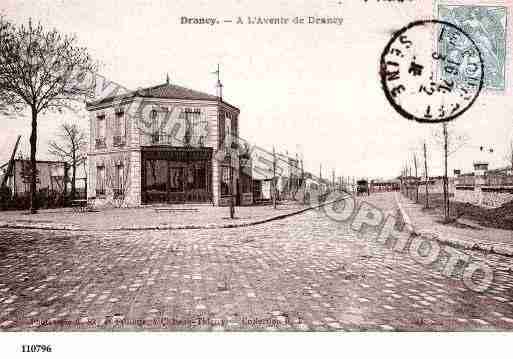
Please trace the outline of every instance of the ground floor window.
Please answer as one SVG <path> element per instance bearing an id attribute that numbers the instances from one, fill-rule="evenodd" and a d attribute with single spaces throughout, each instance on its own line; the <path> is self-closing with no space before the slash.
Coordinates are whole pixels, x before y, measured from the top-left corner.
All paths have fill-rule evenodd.
<path id="1" fill-rule="evenodd" d="M 146 166 L 146 189 L 148 190 L 165 192 L 167 190 L 168 170 L 168 165 L 167 161 L 163 160 L 147 160 L 145 164 Z"/>
<path id="2" fill-rule="evenodd" d="M 126 178 L 123 164 L 119 164 L 115 166 L 115 180 L 114 197 L 116 198 L 120 197 L 124 195 L 125 186 Z"/>
<path id="3" fill-rule="evenodd" d="M 101 196 L 105 195 L 105 167 L 103 166 L 98 166 L 96 170 L 96 194 L 97 196 Z"/>
<path id="4" fill-rule="evenodd" d="M 183 184 L 183 168 L 175 167 L 171 167 L 170 170 L 170 192 L 182 192 L 184 187 Z"/>
<path id="5" fill-rule="evenodd" d="M 230 172 L 231 168 L 228 166 L 222 166 L 221 169 L 221 194 L 222 196 L 226 196 L 230 194 Z"/>

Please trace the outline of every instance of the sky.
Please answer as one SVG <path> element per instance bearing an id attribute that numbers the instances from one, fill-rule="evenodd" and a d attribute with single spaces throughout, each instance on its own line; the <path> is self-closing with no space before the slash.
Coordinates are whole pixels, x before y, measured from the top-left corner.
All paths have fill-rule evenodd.
<path id="1" fill-rule="evenodd" d="M 329 176 L 334 169 L 337 176 L 391 178 L 399 175 L 406 162 L 411 165 L 414 151 L 420 158 L 422 142 L 427 142 L 430 175 L 441 175 L 443 158 L 440 145 L 434 140 L 433 132 L 440 129 L 441 125 L 416 123 L 400 116 L 386 100 L 379 79 L 379 62 L 381 53 L 394 32 L 412 21 L 434 17 L 435 3 L 427 0 L 396 3 L 357 0 L 271 1 L 224 0 L 220 1 L 144 1 L 140 0 L 124 1 L 61 1 L 55 0 L 23 1 L 1 0 L 0 12 L 16 23 L 26 23 L 29 18 L 62 32 L 76 34 L 80 45 L 87 47 L 94 59 L 98 61 L 102 76 L 131 89 L 164 83 L 168 72 L 172 83 L 215 94 L 216 77 L 212 73 L 220 63 L 224 99 L 242 110 L 239 120 L 241 137 L 266 149 L 299 154 L 304 158 L 305 168 L 317 174 L 322 163 L 323 176 Z M 467 143 L 449 158 L 449 169 L 471 170 L 473 161 L 485 156 L 491 167 L 506 165 L 505 159 L 513 133 L 513 120 L 511 45 L 507 49 L 507 89 L 501 92 L 483 91 L 469 112 L 450 123 L 454 132 L 466 135 Z M 8 118 L 0 114 L 0 129 L 3 139 L 0 143 L 0 163 L 8 160 L 17 135 L 22 134 L 22 153 L 29 155 L 28 139 L 30 132 L 29 117 Z M 342 17 L 343 25 L 239 25 L 235 23 L 239 15 L 245 20 L 248 16 L 301 17 Z M 60 123 L 69 120 L 88 128 L 85 116 L 48 114 L 41 117 L 39 124 L 39 159 L 51 158 L 47 151 L 47 142 L 54 137 Z M 184 25 L 180 23 L 181 17 L 213 17 L 235 21 L 216 25 Z M 479 2 L 508 6 L 511 16 L 512 0 L 483 1 Z M 512 38 L 511 22 L 508 18 L 507 40 Z M 493 148 L 493 153 L 480 152 L 481 145 L 486 149 Z M 466 2 L 454 0 L 452 4 Z"/>

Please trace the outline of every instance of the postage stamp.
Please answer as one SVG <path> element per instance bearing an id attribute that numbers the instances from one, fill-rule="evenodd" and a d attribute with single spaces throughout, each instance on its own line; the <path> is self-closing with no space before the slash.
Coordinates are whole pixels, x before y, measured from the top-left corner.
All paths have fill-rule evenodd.
<path id="1" fill-rule="evenodd" d="M 421 122 L 433 123 L 450 121 L 461 115 L 469 109 L 478 97 L 483 86 L 484 76 L 483 60 L 476 43 L 461 29 L 452 23 L 434 20 L 413 22 L 394 34 L 382 53 L 380 74 L 382 87 L 387 99 L 394 109 L 405 118 Z"/>
<path id="2" fill-rule="evenodd" d="M 449 22 L 458 26 L 474 40 L 478 47 L 483 57 L 485 73 L 484 78 L 484 89 L 495 90 L 505 90 L 506 82 L 506 39 L 507 17 L 507 8 L 499 6 L 480 6 L 458 5 L 444 5 L 438 5 L 438 15 L 440 20 Z"/>

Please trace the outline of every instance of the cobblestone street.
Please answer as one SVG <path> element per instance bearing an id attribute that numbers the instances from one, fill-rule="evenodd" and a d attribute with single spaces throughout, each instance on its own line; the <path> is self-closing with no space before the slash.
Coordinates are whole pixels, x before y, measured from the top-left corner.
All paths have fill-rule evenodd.
<path id="1" fill-rule="evenodd" d="M 230 229 L 86 233 L 4 229 L 0 231 L 0 325 L 2 330 L 387 330 L 486 330 L 513 329 L 513 273 L 503 270 L 512 264 L 512 258 L 465 251 L 476 260 L 483 261 L 494 268 L 494 281 L 490 289 L 482 293 L 471 292 L 458 277 L 447 278 L 439 269 L 443 262 L 424 267 L 416 262 L 406 253 L 399 253 L 373 240 L 373 233 L 356 234 L 347 223 L 336 223 L 317 210 L 253 227 Z M 395 212 L 393 193 L 373 195 L 364 199 L 386 211 Z"/>

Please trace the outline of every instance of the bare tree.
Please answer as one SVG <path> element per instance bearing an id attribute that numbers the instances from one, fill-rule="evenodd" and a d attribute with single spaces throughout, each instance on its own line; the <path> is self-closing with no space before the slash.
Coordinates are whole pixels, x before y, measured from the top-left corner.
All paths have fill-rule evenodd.
<path id="1" fill-rule="evenodd" d="M 59 129 L 58 138 L 59 136 L 59 141 L 50 141 L 49 146 L 49 152 L 68 164 L 72 168 L 71 191 L 71 195 L 74 200 L 76 194 L 76 176 L 77 166 L 85 163 L 86 157 L 87 136 L 85 131 L 79 128 L 76 124 L 64 123 Z"/>
<path id="2" fill-rule="evenodd" d="M 464 146 L 465 146 L 468 141 L 467 135 L 459 134 L 453 127 L 444 122 L 442 125 L 442 131 L 440 132 L 439 130 L 434 132 L 434 137 L 437 144 L 441 145 L 443 149 L 444 163 L 443 188 L 444 217 L 444 219 L 447 223 L 450 219 L 450 208 L 449 193 L 448 170 L 448 158 Z"/>
<path id="3" fill-rule="evenodd" d="M 419 190 L 418 169 L 417 155 L 415 151 L 414 153 L 414 156 L 413 161 L 414 159 L 415 175 L 415 180 L 416 198 L 416 203 L 420 202 L 419 201 Z"/>
<path id="4" fill-rule="evenodd" d="M 36 192 L 36 166 L 37 132 L 38 115 L 47 111 L 61 111 L 65 107 L 84 100 L 84 96 L 89 95 L 93 87 L 84 88 L 81 84 L 84 74 L 95 69 L 87 50 L 77 46 L 75 37 L 71 35 L 63 35 L 56 30 L 47 30 L 40 24 L 34 24 L 30 19 L 27 25 L 17 26 L 0 16 L 0 108 L 5 112 L 18 112 L 28 108 L 31 114 L 30 156 L 31 170 L 31 180 L 30 187 L 31 199 L 30 203 L 31 213 L 37 213 Z"/>

